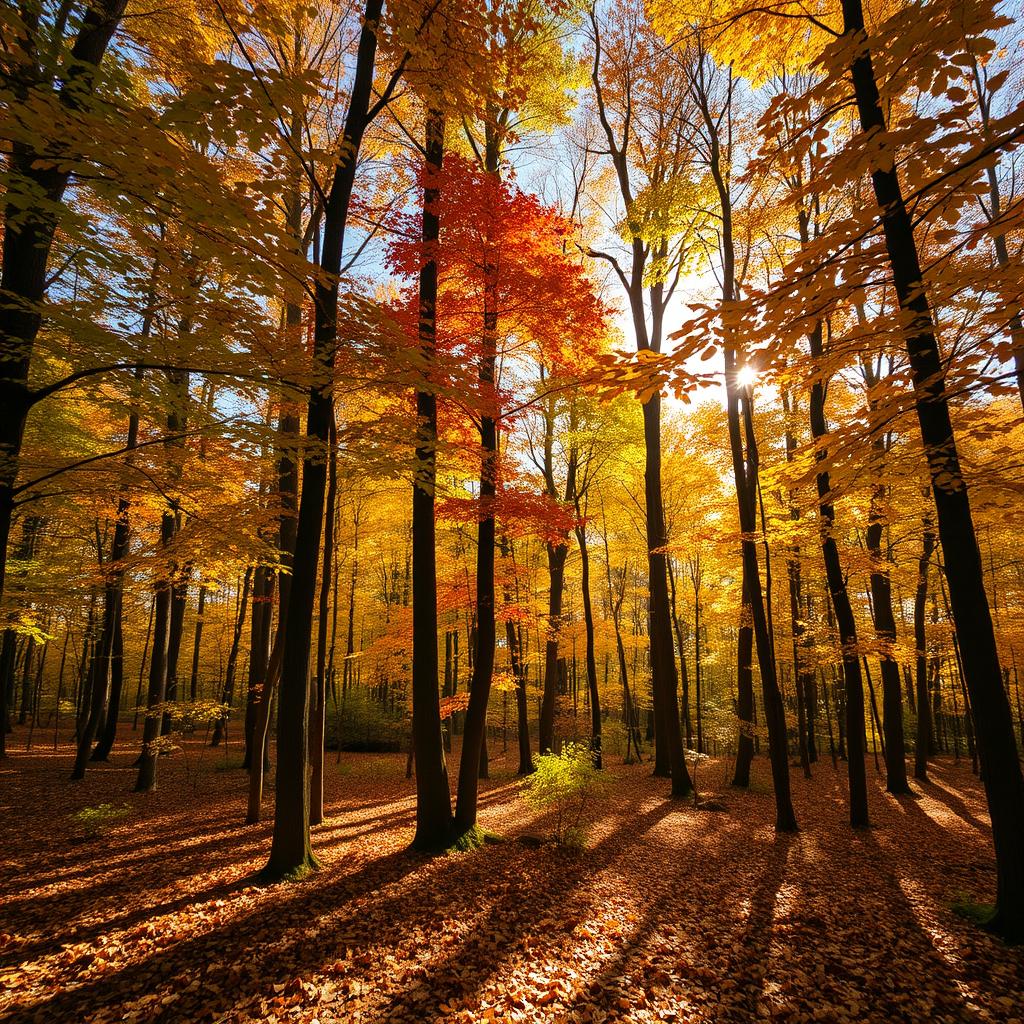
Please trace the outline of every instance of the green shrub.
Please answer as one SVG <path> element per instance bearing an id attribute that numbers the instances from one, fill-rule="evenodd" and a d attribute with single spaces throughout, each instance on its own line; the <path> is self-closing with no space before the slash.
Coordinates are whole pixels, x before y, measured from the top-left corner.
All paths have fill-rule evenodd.
<path id="1" fill-rule="evenodd" d="M 92 807 L 87 807 L 69 816 L 74 823 L 78 825 L 81 833 L 88 838 L 95 838 L 107 832 L 112 825 L 129 815 L 132 809 L 128 804 L 118 806 L 110 803 L 105 803 Z"/>
<path id="2" fill-rule="evenodd" d="M 985 927 L 993 917 L 995 912 L 995 905 L 990 903 L 981 903 L 964 893 L 959 893 L 950 904 L 950 909 L 958 916 L 980 927 Z"/>
<path id="3" fill-rule="evenodd" d="M 332 707 L 328 714 L 325 742 L 327 749 L 351 752 L 394 752 L 407 750 L 410 727 L 404 704 L 391 708 L 376 699 L 363 687 L 354 687 L 340 700 L 336 710 Z"/>
<path id="4" fill-rule="evenodd" d="M 595 801 L 604 793 L 605 781 L 601 772 L 594 767 L 592 752 L 588 744 L 566 743 L 560 753 L 547 753 L 534 757 L 535 772 L 526 779 L 526 797 L 529 803 L 537 808 L 556 811 L 554 837 L 559 844 L 581 849 L 585 844 Z"/>

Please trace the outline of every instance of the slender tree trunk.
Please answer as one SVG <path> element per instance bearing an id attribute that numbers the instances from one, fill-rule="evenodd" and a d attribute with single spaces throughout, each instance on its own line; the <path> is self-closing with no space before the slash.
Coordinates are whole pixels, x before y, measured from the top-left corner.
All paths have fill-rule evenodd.
<path id="1" fill-rule="evenodd" d="M 92 700 L 88 719 L 78 738 L 78 748 L 71 778 L 75 780 L 83 779 L 92 753 L 92 744 L 101 725 L 101 717 L 106 703 L 108 721 L 112 716 L 116 724 L 118 712 L 117 701 L 110 700 L 112 685 L 112 663 L 115 651 L 115 640 L 120 624 L 123 593 L 123 569 L 119 564 L 127 552 L 129 533 L 128 510 L 129 504 L 127 495 L 122 494 L 118 504 L 118 512 L 107 570 L 108 576 L 104 589 L 104 606 L 101 638 L 97 653 L 94 657 Z M 134 414 L 130 419 L 126 448 L 134 448 L 137 441 L 138 417 Z"/>
<path id="2" fill-rule="evenodd" d="M 959 636 L 971 638 L 970 648 L 964 647 L 964 675 L 975 719 L 981 764 L 992 825 L 997 867 L 997 901 L 991 927 L 1009 940 L 1024 940 L 1024 779 L 1014 737 L 1008 698 L 1002 686 L 999 659 L 967 488 L 961 472 L 945 386 L 945 376 L 927 292 L 924 287 L 912 222 L 906 207 L 895 165 L 882 163 L 871 174 L 900 310 L 907 319 L 905 341 L 913 378 L 918 419 L 929 466 L 955 627 Z M 871 58 L 864 36 L 864 21 L 861 0 L 843 0 L 844 33 L 858 42 L 850 67 L 862 132 L 883 133 L 887 130 Z"/>
<path id="3" fill-rule="evenodd" d="M 506 630 L 506 641 L 509 652 L 511 667 L 516 687 L 516 704 L 519 759 L 518 775 L 527 775 L 533 772 L 529 725 L 526 670 L 523 664 L 522 647 L 515 621 L 506 614 L 505 626 Z M 513 571 L 515 571 L 514 554 L 510 541 L 503 536 L 501 545 L 502 557 L 513 556 Z M 506 584 L 505 597 L 506 606 L 511 603 L 511 595 Z M 518 598 L 518 578 L 516 588 Z"/>
<path id="4" fill-rule="evenodd" d="M 930 513 L 926 513 L 923 523 L 922 548 L 918 563 L 918 573 L 914 609 L 914 625 L 916 656 L 916 695 L 917 717 L 914 778 L 926 782 L 928 761 L 933 745 L 933 735 L 927 673 L 926 610 L 929 567 L 935 544 L 935 533 Z"/>
<path id="5" fill-rule="evenodd" d="M 154 616 L 156 602 L 154 600 L 150 602 L 146 634 L 139 670 L 132 727 L 132 731 L 136 731 L 138 726 L 138 719 L 142 696 L 143 686 L 143 681 L 145 677 L 147 658 L 149 654 L 151 641 L 153 632 Z M 113 737 L 109 748 L 105 751 L 108 755 L 113 743 Z"/>
<path id="6" fill-rule="evenodd" d="M 879 485 L 873 495 L 872 519 L 866 532 L 866 546 L 872 557 L 872 568 L 870 582 L 875 629 L 880 645 L 879 659 L 882 679 L 884 754 L 886 763 L 887 791 L 896 794 L 905 794 L 910 792 L 907 776 L 900 674 L 893 648 L 896 642 L 896 626 L 893 612 L 890 575 L 882 560 L 881 541 L 884 524 L 875 504 L 884 501 L 884 485 Z"/>
<path id="7" fill-rule="evenodd" d="M 332 418 L 330 430 L 327 494 L 326 498 L 325 529 L 319 599 L 315 698 L 312 709 L 310 731 L 311 764 L 310 789 L 310 825 L 319 825 L 323 820 L 324 747 L 327 692 L 327 650 L 329 601 L 332 582 L 332 566 L 334 554 L 334 528 L 337 491 L 337 456 L 336 425 Z"/>
<path id="8" fill-rule="evenodd" d="M 248 600 L 254 571 L 250 565 L 243 576 L 237 615 L 225 669 L 224 685 L 221 696 L 221 702 L 225 707 L 225 711 L 215 722 L 210 745 L 214 747 L 219 745 L 224 736 L 234 697 L 234 690 L 237 662 L 247 609 Z"/>
<path id="9" fill-rule="evenodd" d="M 828 455 L 821 443 L 829 436 L 825 416 L 825 389 L 822 379 L 814 379 L 809 404 L 811 435 L 820 446 L 816 449 L 820 536 L 828 589 L 839 630 L 845 688 L 846 722 L 850 800 L 850 823 L 855 827 L 867 827 L 869 823 L 864 742 L 865 728 L 863 687 L 857 644 L 856 623 L 834 535 L 834 507 L 832 503 L 830 477 L 825 465 Z M 811 356 L 818 362 L 823 354 L 822 323 L 818 320 L 810 337 Z"/>
<path id="10" fill-rule="evenodd" d="M 494 502 L 498 476 L 497 395 L 495 390 L 498 314 L 498 266 L 494 259 L 491 240 L 485 237 L 483 318 L 478 376 L 483 406 L 480 422 L 481 458 L 477 552 L 476 609 L 477 628 L 473 679 L 466 716 L 460 765 L 454 827 L 457 834 L 465 833 L 477 824 L 477 777 L 486 777 L 488 770 L 486 743 L 486 718 L 494 664 L 496 635 L 495 612 L 495 533 Z M 494 177 L 498 176 L 500 155 L 497 137 L 489 127 L 486 139 L 485 171 Z"/>
<path id="11" fill-rule="evenodd" d="M 135 786 L 136 792 L 148 792 L 155 788 L 161 715 L 160 708 L 164 700 L 167 675 L 167 658 L 170 628 L 172 586 L 169 580 L 163 579 L 156 584 L 153 609 L 153 633 L 147 697 L 147 709 L 143 726 L 142 751 L 139 760 L 139 771 Z M 165 509 L 161 525 L 161 543 L 166 547 L 173 538 L 175 527 L 174 513 Z"/>
<path id="12" fill-rule="evenodd" d="M 646 535 L 648 551 L 651 658 L 655 713 L 663 722 L 673 797 L 684 798 L 694 791 L 685 759 L 680 725 L 676 667 L 672 638 L 667 573 L 667 556 L 664 550 L 667 540 L 662 499 L 661 466 L 661 396 L 656 392 L 644 405 Z"/>
<path id="13" fill-rule="evenodd" d="M 683 634 L 677 608 L 677 596 L 672 557 L 667 562 L 672 617 L 678 649 L 682 704 L 682 718 L 685 745 L 688 749 L 693 747 L 693 728 L 690 707 L 689 682 Z"/>
<path id="14" fill-rule="evenodd" d="M 437 594 L 435 519 L 437 420 L 436 393 L 428 386 L 416 392 L 418 424 L 412 516 L 413 661 L 412 670 L 413 721 L 412 732 L 415 759 L 417 798 L 416 832 L 412 845 L 420 849 L 442 849 L 450 840 L 452 824 L 451 799 L 442 736 L 438 691 Z M 426 177 L 423 198 L 423 221 L 422 236 L 424 259 L 419 278 L 419 345 L 425 365 L 425 385 L 435 358 L 438 275 L 436 252 L 439 236 L 440 177 L 444 152 L 445 119 L 439 111 L 429 110 L 425 133 Z M 473 775 L 474 794 L 480 754 L 478 731 L 468 764 L 465 740 L 460 775 L 460 804 L 463 772 Z M 493 561 L 493 534 L 490 554 Z M 490 650 L 493 659 L 493 634 Z"/>
<path id="15" fill-rule="evenodd" d="M 740 523 L 743 534 L 741 545 L 744 577 L 747 583 L 762 688 L 765 722 L 767 728 L 776 807 L 776 830 L 783 832 L 796 831 L 797 823 L 792 804 L 789 773 L 785 712 L 782 696 L 778 683 L 773 647 L 762 589 L 756 544 L 753 538 L 756 531 L 756 506 L 751 481 L 756 479 L 757 453 L 751 449 L 745 460 L 740 422 L 740 395 L 736 377 L 736 351 L 728 345 L 725 350 L 727 395 L 727 418 Z M 748 458 L 751 464 L 749 471 L 746 463 Z"/>
<path id="16" fill-rule="evenodd" d="M 201 583 L 199 588 L 190 677 L 189 698 L 194 703 L 198 698 L 198 679 L 202 636 L 204 624 L 204 615 L 207 590 L 205 583 Z"/>
<path id="17" fill-rule="evenodd" d="M 545 655 L 542 700 L 539 725 L 539 751 L 544 754 L 554 749 L 554 724 L 558 684 L 559 634 L 561 622 L 564 585 L 564 567 L 568 551 L 567 544 L 556 545 L 548 543 L 546 547 L 549 573 L 548 634 L 545 645 Z"/>
<path id="18" fill-rule="evenodd" d="M 339 156 L 325 204 L 321 264 L 322 275 L 315 287 L 314 361 L 324 376 L 310 387 L 305 436 L 319 450 L 303 454 L 302 489 L 282 657 L 282 667 L 278 713 L 276 797 L 273 842 L 263 877 L 271 879 L 300 876 L 316 866 L 309 840 L 308 729 L 309 677 L 312 618 L 326 485 L 326 463 L 321 454 L 328 443 L 333 410 L 331 392 L 337 335 L 338 286 L 346 221 L 362 138 L 368 122 L 377 44 L 376 31 L 384 0 L 367 0 L 357 53 L 356 64 L 343 136 L 337 150 Z"/>
<path id="19" fill-rule="evenodd" d="M 804 652 L 806 629 L 803 616 L 803 590 L 800 545 L 794 543 L 787 556 L 787 576 L 790 601 L 790 616 L 792 640 L 794 677 L 797 695 L 799 750 L 801 764 L 805 778 L 811 778 L 810 764 L 817 758 L 814 746 L 812 694 L 816 693 L 815 672 Z M 786 418 L 785 439 L 786 461 L 791 465 L 794 461 L 797 444 L 792 425 L 792 418 L 796 406 L 791 406 L 789 395 L 785 390 L 782 395 L 782 404 Z M 800 511 L 794 492 L 788 494 L 790 518 L 794 523 L 800 520 Z"/>
<path id="20" fill-rule="evenodd" d="M 579 516 L 579 510 L 577 505 L 577 516 L 579 523 L 575 531 L 580 551 L 581 561 L 581 581 L 586 643 L 585 659 L 591 719 L 591 743 L 593 751 L 595 768 L 602 769 L 601 721 L 600 697 L 598 687 L 595 653 L 594 621 L 591 602 L 590 581 L 590 564 L 585 523 Z"/>
<path id="21" fill-rule="evenodd" d="M 754 699 L 752 666 L 753 648 L 753 624 L 746 567 L 743 571 L 741 618 L 738 634 L 737 653 L 737 716 L 740 721 L 737 755 L 732 785 L 742 788 L 749 788 L 750 770 L 754 754 Z"/>

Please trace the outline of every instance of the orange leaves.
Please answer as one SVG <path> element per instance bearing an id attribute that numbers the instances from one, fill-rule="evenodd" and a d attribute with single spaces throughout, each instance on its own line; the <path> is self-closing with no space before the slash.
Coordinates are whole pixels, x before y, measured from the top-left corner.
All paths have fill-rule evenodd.
<path id="1" fill-rule="evenodd" d="M 602 338 L 608 313 L 585 277 L 574 243 L 575 227 L 535 197 L 460 157 L 448 156 L 437 181 L 441 194 L 437 212 L 441 223 L 441 241 L 437 252 L 440 280 L 438 311 L 439 348 L 473 358 L 480 350 L 485 300 L 495 315 L 498 349 L 506 352 L 530 345 L 539 346 L 550 361 L 569 367 L 578 365 Z M 418 241 L 418 218 L 404 215 L 395 220 L 396 233 L 389 246 L 389 263 L 393 270 L 411 280 L 427 257 Z"/>
<path id="2" fill-rule="evenodd" d="M 500 522 L 502 530 L 510 537 L 539 537 L 556 543 L 561 542 L 576 525 L 576 517 L 572 506 L 536 492 L 502 488 L 493 500 L 484 503 L 476 499 L 448 497 L 437 501 L 438 518 L 452 522 L 475 523 L 492 516 Z"/>
<path id="3" fill-rule="evenodd" d="M 121 843 L 71 846 L 52 828 L 70 783 L 54 785 L 52 755 L 17 753 L 14 771 L 25 798 L 13 806 L 0 854 L 15 869 L 1 880 L 6 926 L 18 941 L 4 944 L 0 1012 L 13 1020 L 190 1021 L 254 1024 L 358 1021 L 545 1024 L 810 1022 L 880 1020 L 1013 1020 L 1024 996 L 1024 956 L 950 913 L 948 902 L 962 889 L 983 899 L 995 886 L 985 839 L 984 795 L 967 768 L 940 758 L 929 790 L 919 801 L 895 800 L 871 784 L 876 823 L 870 843 L 852 842 L 827 762 L 810 782 L 793 779 L 806 830 L 785 844 L 773 837 L 771 799 L 755 761 L 756 788 L 730 797 L 730 814 L 713 828 L 706 815 L 666 799 L 647 765 L 627 769 L 609 755 L 610 801 L 592 849 L 582 855 L 507 841 L 464 855 L 428 859 L 405 850 L 414 825 L 413 783 L 404 779 L 405 755 L 343 755 L 342 768 L 327 770 L 326 821 L 315 838 L 324 869 L 311 881 L 298 886 L 248 887 L 268 833 L 237 825 L 239 773 L 205 767 L 196 788 L 183 786 L 177 757 L 161 768 L 167 784 L 140 804 Z M 492 743 L 492 780 L 482 782 L 482 824 L 510 836 L 546 828 L 521 801 L 511 765 Z M 92 801 L 116 790 L 134 751 L 116 749 L 111 770 L 88 777 Z"/>

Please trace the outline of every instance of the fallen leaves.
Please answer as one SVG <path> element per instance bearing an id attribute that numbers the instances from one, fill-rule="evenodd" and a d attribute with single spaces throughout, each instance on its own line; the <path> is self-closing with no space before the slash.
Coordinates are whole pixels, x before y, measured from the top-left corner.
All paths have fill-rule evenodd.
<path id="1" fill-rule="evenodd" d="M 69 799 L 58 757 L 18 754 L 3 767 L 3 791 L 19 795 L 8 808 L 0 892 L 5 914 L 0 939 L 0 1013 L 13 1022 L 80 1020 L 89 1024 L 196 1021 L 212 1024 L 375 1022 L 568 1022 L 572 1024 L 775 1021 L 799 1024 L 872 1020 L 999 1024 L 1019 1018 L 1024 999 L 1024 951 L 1010 951 L 952 914 L 948 903 L 960 891 L 989 899 L 993 883 L 981 788 L 965 768 L 939 762 L 921 800 L 900 800 L 872 791 L 874 830 L 855 834 L 845 825 L 844 776 L 819 763 L 812 781 L 793 780 L 804 831 L 792 838 L 774 835 L 770 795 L 734 792 L 728 817 L 714 819 L 664 798 L 663 785 L 643 767 L 612 766 L 608 807 L 582 856 L 510 842 L 451 857 L 431 858 L 407 852 L 415 809 L 402 755 L 349 755 L 343 773 L 328 774 L 328 820 L 313 835 L 324 869 L 301 884 L 257 887 L 251 878 L 266 854 L 268 826 L 239 826 L 245 783 L 241 773 L 210 771 L 195 791 L 176 776 L 174 760 L 162 766 L 161 791 L 135 803 L 131 821 L 102 844 L 72 846 L 52 827 Z M 510 768 L 492 753 L 493 780 L 482 785 L 483 825 L 507 834 L 546 828 L 520 797 Z M 88 803 L 121 796 L 130 770 L 116 768 L 90 773 Z"/>

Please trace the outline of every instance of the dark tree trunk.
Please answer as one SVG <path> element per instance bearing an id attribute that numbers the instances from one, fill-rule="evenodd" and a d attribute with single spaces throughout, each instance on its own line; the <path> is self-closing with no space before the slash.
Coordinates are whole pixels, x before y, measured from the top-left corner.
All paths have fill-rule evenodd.
<path id="1" fill-rule="evenodd" d="M 110 690 L 107 711 L 96 745 L 89 760 L 96 762 L 106 761 L 115 742 L 124 678 L 123 635 L 123 595 L 115 618 L 114 635 L 111 659 Z"/>
<path id="2" fill-rule="evenodd" d="M 811 778 L 811 748 L 813 735 L 809 695 L 814 692 L 814 670 L 807 667 L 807 659 L 802 649 L 806 632 L 801 607 L 802 574 L 800 570 L 800 549 L 798 548 L 786 563 L 786 573 L 790 587 L 790 620 L 793 631 L 793 673 L 797 688 L 797 727 L 800 745 L 800 764 L 804 771 L 804 778 Z"/>
<path id="3" fill-rule="evenodd" d="M 29 388 L 29 372 L 35 342 L 42 322 L 42 308 L 47 287 L 47 266 L 70 174 L 60 162 L 45 158 L 51 153 L 60 151 L 63 140 L 44 134 L 44 153 L 20 141 L 12 144 L 6 160 L 8 193 L 4 211 L 2 262 L 0 269 L 0 294 L 11 298 L 0 306 L 0 458 L 0 598 L 4 591 L 7 548 L 14 508 L 15 488 L 27 416 L 33 405 L 44 396 Z M 15 117 L 20 103 L 30 103 L 39 89 L 52 90 L 65 114 L 74 119 L 75 112 L 91 98 L 95 85 L 96 71 L 119 24 L 127 0 L 100 0 L 86 7 L 66 62 L 47 83 L 37 81 L 33 62 L 27 62 L 7 82 L 9 93 L 15 100 Z"/>
<path id="4" fill-rule="evenodd" d="M 246 569 L 242 583 L 238 611 L 232 636 L 232 640 L 226 663 L 224 684 L 221 696 L 221 702 L 225 707 L 225 711 L 215 722 L 210 745 L 215 748 L 223 740 L 234 697 L 234 686 L 236 674 L 237 662 L 247 609 L 251 583 L 254 571 L 251 566 Z"/>
<path id="5" fill-rule="evenodd" d="M 164 701 L 167 676 L 167 659 L 170 629 L 172 587 L 169 580 L 163 579 L 156 584 L 154 598 L 153 631 L 147 698 L 147 711 L 145 716 L 138 776 L 135 785 L 136 792 L 150 792 L 155 786 L 161 716 L 160 707 Z M 163 514 L 161 526 L 161 543 L 166 547 L 173 539 L 175 528 L 175 519 L 173 511 L 167 510 Z"/>
<path id="6" fill-rule="evenodd" d="M 205 607 L 207 588 L 203 582 L 199 588 L 192 657 L 189 691 L 189 699 L 194 703 L 198 698 L 198 680 Z"/>
<path id="7" fill-rule="evenodd" d="M 555 545 L 547 543 L 547 554 L 549 577 L 548 627 L 549 634 L 545 644 L 545 655 L 542 699 L 539 723 L 539 753 L 549 753 L 554 747 L 554 724 L 558 683 L 559 640 L 558 635 L 561 621 L 564 586 L 564 567 L 568 551 L 567 544 Z"/>
<path id="8" fill-rule="evenodd" d="M 743 573 L 741 615 L 737 646 L 737 716 L 740 721 L 737 755 L 732 785 L 742 788 L 748 788 L 750 783 L 750 771 L 754 753 L 754 699 L 752 666 L 753 648 L 753 621 L 749 595 L 750 591 L 746 568 L 744 564 Z"/>
<path id="9" fill-rule="evenodd" d="M 462 834 L 476 826 L 478 778 L 489 774 L 486 746 L 486 716 L 493 675 L 496 637 L 495 608 L 495 522 L 493 505 L 496 492 L 498 469 L 497 417 L 499 412 L 495 387 L 498 315 L 498 267 L 491 249 L 491 240 L 485 237 L 483 317 L 478 375 L 482 408 L 480 423 L 481 457 L 477 554 L 476 609 L 477 632 L 473 663 L 473 677 L 466 717 L 459 773 L 454 827 L 457 834 Z M 486 140 L 485 171 L 494 177 L 498 176 L 500 151 L 496 134 L 488 128 Z"/>
<path id="10" fill-rule="evenodd" d="M 250 769 L 254 743 L 254 735 L 260 699 L 267 684 L 270 653 L 270 641 L 272 626 L 272 613 L 275 584 L 275 574 L 269 566 L 257 566 L 254 575 L 250 632 L 250 647 L 244 727 L 244 742 L 245 750 L 242 768 Z"/>
<path id="11" fill-rule="evenodd" d="M 817 758 L 814 747 L 812 695 L 816 693 L 814 670 L 803 650 L 805 644 L 806 628 L 803 616 L 803 588 L 799 545 L 793 545 L 787 556 L 787 576 L 790 601 L 790 616 L 792 640 L 793 665 L 798 715 L 798 739 L 801 764 L 805 778 L 811 778 L 810 764 Z M 788 393 L 782 392 L 782 403 L 787 419 L 785 434 L 786 462 L 791 465 L 795 457 L 797 442 L 791 424 L 791 416 L 796 406 L 791 407 Z M 800 510 L 792 490 L 789 495 L 790 519 L 796 523 L 800 518 Z"/>
<path id="12" fill-rule="evenodd" d="M 175 582 L 172 586 L 170 618 L 166 674 L 165 703 L 178 702 L 178 667 L 184 630 L 184 623 L 187 601 L 188 587 L 186 570 L 185 579 Z M 163 737 L 171 733 L 173 716 L 169 709 L 163 713 L 160 732 Z M 175 534 L 181 529 L 181 513 L 176 513 Z M 178 429 L 184 429 L 183 425 Z"/>
<path id="13" fill-rule="evenodd" d="M 881 539 L 884 525 L 877 511 L 873 511 L 871 521 L 866 532 L 866 545 L 872 557 L 870 584 L 875 628 L 881 649 L 879 654 L 882 679 L 884 756 L 886 764 L 887 791 L 896 794 L 905 794 L 910 792 L 907 776 L 902 702 L 899 666 L 893 654 L 896 641 L 896 626 L 893 612 L 890 575 L 883 562 L 881 550 Z M 873 504 L 884 500 L 884 485 L 878 485 L 873 496 Z"/>
<path id="14" fill-rule="evenodd" d="M 965 681 L 975 719 L 978 746 L 991 820 L 997 867 L 997 902 L 991 927 L 1009 940 L 1024 940 L 1024 777 L 1015 741 L 1008 699 L 1001 681 L 1000 665 L 968 493 L 960 467 L 945 386 L 945 376 L 927 293 L 923 285 L 916 242 L 895 166 L 878 166 L 871 174 L 900 310 L 907 319 L 905 341 L 913 378 L 919 426 L 929 465 L 954 622 L 958 635 L 972 640 L 963 650 Z M 858 41 L 850 66 L 862 132 L 885 133 L 886 125 L 869 50 L 864 41 L 864 21 L 861 0 L 843 0 L 844 32 Z"/>
<path id="15" fill-rule="evenodd" d="M 101 725 L 113 718 L 115 726 L 119 708 L 120 684 L 114 700 L 112 671 L 115 652 L 115 641 L 120 629 L 123 598 L 123 568 L 119 565 L 128 550 L 129 530 L 129 498 L 123 491 L 118 502 L 117 516 L 107 569 L 108 576 L 105 584 L 102 632 L 93 672 L 93 690 L 89 716 L 78 738 L 78 749 L 71 777 L 75 780 L 83 779 L 92 753 L 92 745 Z M 130 415 L 126 448 L 131 451 L 137 444 L 139 420 L 135 411 Z M 107 714 L 102 724 L 101 720 L 105 704 Z"/>
<path id="16" fill-rule="evenodd" d="M 662 501 L 661 466 L 661 397 L 656 392 L 644 405 L 646 533 L 650 590 L 649 595 L 650 646 L 655 712 L 663 724 L 673 797 L 681 798 L 691 795 L 693 788 L 684 755 L 678 705 L 678 683 L 672 636 L 665 547 L 667 539 Z"/>
<path id="17" fill-rule="evenodd" d="M 334 552 L 334 528 L 337 491 L 337 453 L 336 424 L 331 418 L 328 463 L 328 481 L 326 501 L 323 553 L 318 610 L 318 622 L 315 697 L 311 711 L 310 740 L 311 773 L 310 778 L 310 825 L 319 825 L 323 820 L 324 747 L 327 693 L 327 647 L 329 616 L 329 601 L 332 583 L 332 572 Z"/>
<path id="18" fill-rule="evenodd" d="M 533 770 L 529 725 L 526 670 L 523 662 L 520 636 L 514 620 L 506 615 L 505 627 L 511 667 L 516 686 L 517 733 L 519 756 L 518 775 L 530 775 Z M 508 557 L 513 551 L 510 540 L 503 537 L 501 547 L 503 557 Z M 506 605 L 511 604 L 511 595 L 506 587 L 505 598 Z M 518 580 L 515 588 L 518 596 Z"/>
<path id="19" fill-rule="evenodd" d="M 333 410 L 331 392 L 337 337 L 338 286 L 346 221 L 362 138 L 368 122 L 377 44 L 376 31 L 384 0 L 367 0 L 359 42 L 351 95 L 338 157 L 325 205 L 321 263 L 322 274 L 315 287 L 314 361 L 322 376 L 311 385 L 307 410 L 306 437 L 317 450 L 303 455 L 302 486 L 284 640 L 278 713 L 275 817 L 271 854 L 263 873 L 266 878 L 298 877 L 317 865 L 309 841 L 308 731 L 309 727 L 309 675 L 312 619 L 326 486 L 326 462 L 321 455 L 328 444 Z"/>
<path id="20" fill-rule="evenodd" d="M 685 651 L 684 637 L 677 609 L 677 594 L 672 557 L 667 559 L 667 569 L 669 582 L 672 617 L 678 651 L 681 686 L 683 734 L 686 748 L 692 748 L 694 741 L 692 719 L 690 708 L 689 679 Z"/>
<path id="21" fill-rule="evenodd" d="M 586 642 L 585 659 L 588 691 L 591 716 L 591 743 L 593 751 L 595 768 L 602 769 L 601 722 L 601 715 L 595 655 L 594 623 L 591 600 L 589 554 L 585 524 L 580 520 L 576 533 L 581 559 L 581 582 Z M 580 511 L 577 506 L 577 517 Z"/>
<path id="22" fill-rule="evenodd" d="M 761 582 L 756 545 L 753 537 L 756 531 L 756 509 L 754 488 L 757 477 L 757 452 L 751 448 L 745 455 L 740 420 L 740 392 L 736 377 L 736 352 L 728 345 L 725 352 L 727 391 L 727 419 L 740 524 L 744 536 L 741 545 L 744 578 L 748 585 L 748 594 L 762 686 L 765 723 L 767 728 L 776 807 L 776 830 L 783 832 L 796 831 L 797 823 L 792 804 L 789 773 L 785 709 L 777 678 L 773 647 Z M 748 438 L 752 439 L 753 433 L 748 429 Z"/>
<path id="23" fill-rule="evenodd" d="M 869 823 L 865 766 L 865 716 L 863 685 L 857 648 L 856 623 L 834 535 L 834 513 L 829 472 L 824 466 L 828 456 L 826 450 L 820 446 L 815 450 L 818 467 L 816 475 L 819 507 L 819 528 L 828 589 L 840 635 L 845 693 L 845 713 L 850 799 L 850 823 L 856 827 L 867 827 Z M 819 377 L 812 385 L 809 405 L 811 436 L 819 443 L 829 436 L 825 415 L 825 385 Z M 822 323 L 818 321 L 810 337 L 811 357 L 819 362 L 823 354 Z"/>
<path id="24" fill-rule="evenodd" d="M 418 419 L 415 476 L 413 484 L 412 523 L 413 656 L 412 673 L 413 722 L 412 733 L 415 758 L 417 800 L 416 831 L 412 845 L 420 849 L 439 849 L 449 844 L 452 826 L 451 799 L 442 735 L 438 690 L 437 591 L 435 524 L 437 413 L 436 393 L 429 386 L 415 393 Z M 436 253 L 439 236 L 440 175 L 444 152 L 445 119 L 439 111 L 429 110 L 425 130 L 426 179 L 424 188 L 422 237 L 424 257 L 419 279 L 419 342 L 427 384 L 435 356 L 438 272 Z M 481 725 L 469 760 L 464 740 L 459 786 L 462 805 L 462 774 L 473 774 L 473 817 L 475 821 L 475 787 L 479 766 Z M 492 586 L 493 582 L 493 533 L 490 548 Z M 493 660 L 493 603 L 490 655 Z"/>
<path id="25" fill-rule="evenodd" d="M 931 705 L 928 692 L 927 646 L 926 637 L 926 609 L 929 567 L 936 540 L 930 513 L 925 515 L 923 523 L 922 548 L 918 563 L 918 571 L 914 610 L 914 625 L 916 656 L 915 672 L 917 716 L 914 777 L 921 781 L 927 781 L 928 760 L 933 748 L 933 734 L 931 716 Z"/>

